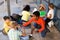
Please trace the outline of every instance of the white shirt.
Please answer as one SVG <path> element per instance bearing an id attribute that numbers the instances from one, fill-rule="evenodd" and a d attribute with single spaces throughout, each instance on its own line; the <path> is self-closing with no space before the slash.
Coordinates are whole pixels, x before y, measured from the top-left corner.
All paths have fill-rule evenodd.
<path id="1" fill-rule="evenodd" d="M 11 29 L 10 29 L 8 33 L 8 36 L 10 40 L 20 40 L 20 37 L 19 36 L 23 35 L 21 34 L 23 33 L 17 30 Z"/>
<path id="2" fill-rule="evenodd" d="M 50 12 L 47 13 L 47 15 L 49 18 L 50 14 L 52 15 L 50 19 L 53 19 L 54 17 L 54 10 L 52 9 L 48 11 Z"/>

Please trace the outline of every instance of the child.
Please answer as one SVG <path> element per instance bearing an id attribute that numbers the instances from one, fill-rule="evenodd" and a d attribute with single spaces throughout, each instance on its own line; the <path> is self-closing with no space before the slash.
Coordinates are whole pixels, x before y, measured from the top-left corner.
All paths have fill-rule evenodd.
<path id="1" fill-rule="evenodd" d="M 45 22 L 46 28 L 47 32 L 49 32 L 51 31 L 46 27 L 49 26 L 48 24 L 54 17 L 54 6 L 51 2 L 49 5 L 49 12 L 47 14 Z"/>
<path id="2" fill-rule="evenodd" d="M 32 29 L 31 34 L 33 34 L 34 30 L 37 29 L 37 30 L 35 31 L 39 33 L 44 31 L 45 27 L 45 20 L 44 22 L 43 18 L 40 17 L 40 15 L 39 11 L 35 11 L 33 14 L 33 17 L 27 22 L 22 25 L 25 26 L 26 26 L 32 23 L 34 23 L 32 25 Z"/>
<path id="3" fill-rule="evenodd" d="M 23 22 L 27 22 L 30 16 L 30 11 L 29 13 L 30 9 L 30 6 L 28 5 L 26 5 L 23 10 L 22 15 L 22 17 L 20 23 L 21 25 Z"/>
<path id="4" fill-rule="evenodd" d="M 51 2 L 49 5 L 49 13 L 48 11 L 46 19 L 45 22 L 46 20 L 46 24 L 47 26 L 49 21 L 50 22 L 54 17 L 54 6 Z"/>
<path id="5" fill-rule="evenodd" d="M 11 27 L 10 28 L 11 22 L 10 17 L 6 16 L 3 17 L 4 21 L 4 25 L 3 32 L 4 34 L 8 34 L 7 33 Z"/>
<path id="6" fill-rule="evenodd" d="M 43 4 L 40 4 L 39 10 L 40 12 L 40 17 L 45 17 L 46 16 L 45 7 Z"/>
<path id="7" fill-rule="evenodd" d="M 15 21 L 13 21 L 11 27 L 11 28 L 8 33 L 8 36 L 10 40 L 20 40 L 20 37 L 18 36 L 26 36 L 25 32 L 18 31 L 16 28 L 19 26 Z M 23 29 L 23 31 L 24 31 L 24 30 Z"/>

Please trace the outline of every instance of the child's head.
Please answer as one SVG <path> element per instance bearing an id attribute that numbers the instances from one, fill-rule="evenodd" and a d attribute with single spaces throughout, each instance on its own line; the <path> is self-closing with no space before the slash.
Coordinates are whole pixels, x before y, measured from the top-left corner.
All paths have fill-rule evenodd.
<path id="1" fill-rule="evenodd" d="M 45 10 L 45 5 L 44 4 L 40 4 L 39 10 L 41 10 L 39 11 Z"/>
<path id="2" fill-rule="evenodd" d="M 5 22 L 10 22 L 10 17 L 8 16 L 4 16 L 3 18 Z"/>
<path id="3" fill-rule="evenodd" d="M 40 15 L 39 11 L 35 11 L 33 14 L 33 17 L 38 18 Z"/>
<path id="4" fill-rule="evenodd" d="M 25 11 L 30 11 L 30 7 L 31 6 L 27 5 L 22 9 Z"/>
<path id="5" fill-rule="evenodd" d="M 11 24 L 11 28 L 17 28 L 17 24 L 18 25 L 16 21 L 12 21 Z"/>
<path id="6" fill-rule="evenodd" d="M 50 3 L 49 5 L 49 9 L 54 9 L 54 7 L 53 3 Z"/>

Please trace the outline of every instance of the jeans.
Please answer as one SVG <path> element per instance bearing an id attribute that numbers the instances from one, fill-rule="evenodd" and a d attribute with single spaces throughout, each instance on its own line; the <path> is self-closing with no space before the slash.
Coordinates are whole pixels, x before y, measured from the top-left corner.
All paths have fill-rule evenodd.
<path id="1" fill-rule="evenodd" d="M 46 36 L 47 30 L 46 29 L 41 32 L 41 36 L 44 37 Z M 34 27 L 38 29 L 42 28 L 41 27 L 41 26 L 35 23 L 34 22 Z"/>
<path id="2" fill-rule="evenodd" d="M 20 20 L 20 24 L 23 24 L 23 22 L 28 22 L 24 20 Z"/>
<path id="3" fill-rule="evenodd" d="M 41 36 L 44 37 L 46 36 L 47 30 L 45 28 L 45 30 L 41 32 Z"/>

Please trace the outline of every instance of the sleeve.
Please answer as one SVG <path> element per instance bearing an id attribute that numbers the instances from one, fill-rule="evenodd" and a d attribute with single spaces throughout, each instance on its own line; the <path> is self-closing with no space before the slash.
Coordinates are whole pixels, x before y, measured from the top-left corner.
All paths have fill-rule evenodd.
<path id="1" fill-rule="evenodd" d="M 41 20 L 40 24 L 41 28 L 37 30 L 40 32 L 42 32 L 45 28 L 45 21 L 43 20 Z"/>
<path id="2" fill-rule="evenodd" d="M 31 18 L 29 21 L 23 24 L 24 27 L 28 25 L 32 22 L 34 18 Z"/>

